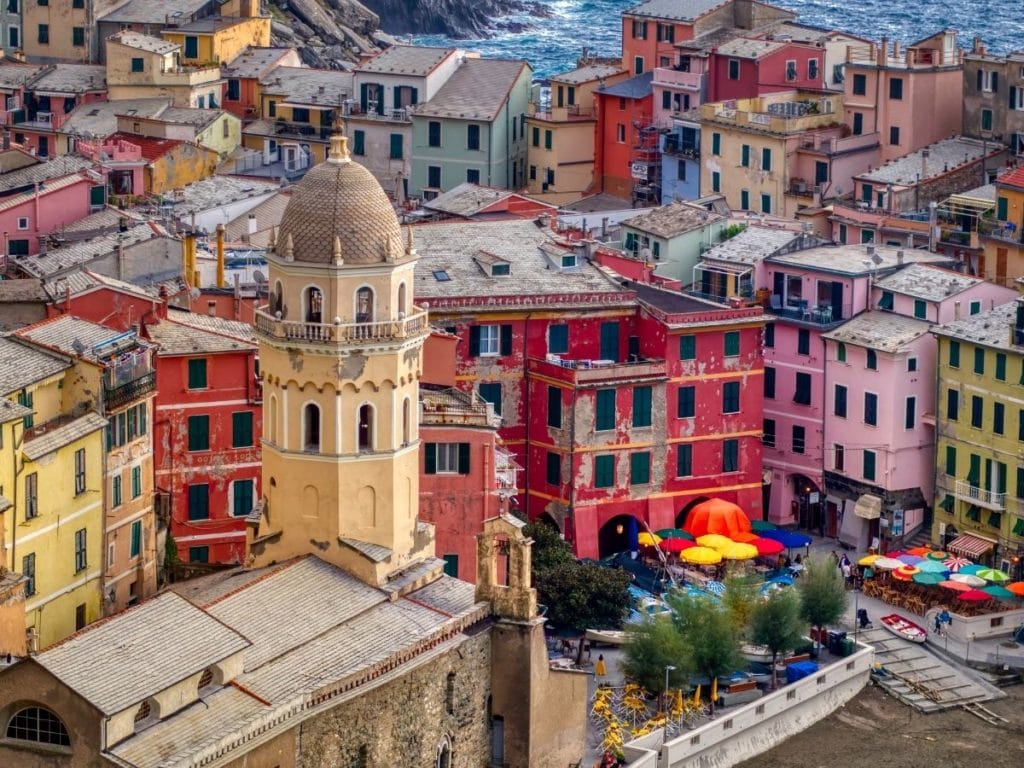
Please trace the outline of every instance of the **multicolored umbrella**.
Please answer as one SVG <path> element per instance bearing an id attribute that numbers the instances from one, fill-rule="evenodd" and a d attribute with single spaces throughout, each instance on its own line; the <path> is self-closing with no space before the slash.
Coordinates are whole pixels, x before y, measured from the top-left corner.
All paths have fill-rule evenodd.
<path id="1" fill-rule="evenodd" d="M 1019 597 L 1024 597 L 1024 581 L 1018 581 L 1005 585 L 1005 588 L 1010 592 Z"/>
<path id="2" fill-rule="evenodd" d="M 920 573 L 920 570 L 915 566 L 907 564 L 903 564 L 898 568 L 894 569 L 892 573 L 893 577 L 905 581 L 909 581 L 916 575 Z"/>
<path id="3" fill-rule="evenodd" d="M 907 553 L 905 553 L 896 558 L 905 564 L 910 565 L 916 565 L 924 560 L 924 558 L 914 555 Z"/>
<path id="4" fill-rule="evenodd" d="M 776 555 L 782 552 L 785 548 L 782 543 L 770 538 L 759 537 L 750 543 L 755 546 L 759 555 L 766 556 Z"/>
<path id="5" fill-rule="evenodd" d="M 753 520 L 751 523 L 751 530 L 755 532 L 761 532 L 769 530 L 773 530 L 777 528 L 775 524 L 765 520 Z"/>
<path id="6" fill-rule="evenodd" d="M 722 582 L 714 581 L 709 581 L 704 585 L 704 589 L 709 593 L 720 596 L 725 594 L 726 587 Z"/>
<path id="7" fill-rule="evenodd" d="M 927 559 L 918 563 L 916 566 L 922 573 L 941 574 L 946 574 L 950 572 L 945 563 L 933 560 L 927 560 Z"/>
<path id="8" fill-rule="evenodd" d="M 730 547 L 720 550 L 724 559 L 735 561 L 749 560 L 758 556 L 758 551 L 755 545 L 738 542 L 734 542 Z"/>
<path id="9" fill-rule="evenodd" d="M 972 565 L 972 561 L 962 557 L 954 556 L 949 556 L 942 562 L 951 572 L 959 572 L 964 567 Z"/>
<path id="10" fill-rule="evenodd" d="M 732 539 L 726 536 L 718 534 L 707 534 L 698 537 L 696 540 L 699 545 L 703 547 L 709 547 L 719 551 L 727 549 L 735 543 Z"/>
<path id="11" fill-rule="evenodd" d="M 954 591 L 961 592 L 971 591 L 972 587 L 960 581 L 946 580 L 939 583 L 940 587 Z"/>
<path id="12" fill-rule="evenodd" d="M 957 599 L 968 602 L 979 602 L 991 599 L 991 595 L 979 589 L 971 589 L 957 595 Z"/>
<path id="13" fill-rule="evenodd" d="M 985 580 L 972 574 L 966 574 L 961 572 L 950 576 L 950 579 L 954 581 L 964 583 L 971 587 L 981 587 L 986 585 Z"/>
<path id="14" fill-rule="evenodd" d="M 914 583 L 929 586 L 933 586 L 941 584 L 944 580 L 942 575 L 937 573 L 920 572 L 913 575 L 912 579 Z"/>
<path id="15" fill-rule="evenodd" d="M 885 556 L 882 556 L 875 560 L 873 567 L 878 570 L 891 571 L 899 568 L 906 564 L 897 559 Z"/>
<path id="16" fill-rule="evenodd" d="M 978 571 L 975 575 L 990 582 L 997 583 L 1001 583 L 1009 581 L 1010 579 L 1009 575 L 1003 571 L 993 568 L 985 568 Z"/>
<path id="17" fill-rule="evenodd" d="M 655 532 L 657 536 L 663 539 L 683 539 L 693 541 L 694 539 L 693 535 L 688 532 L 675 528 L 664 528 Z"/>
<path id="18" fill-rule="evenodd" d="M 664 538 L 658 545 L 659 549 L 665 552 L 674 553 L 678 553 L 686 549 L 696 546 L 694 542 L 686 539 L 676 538 Z"/>
<path id="19" fill-rule="evenodd" d="M 701 565 L 710 565 L 719 563 L 722 559 L 721 555 L 717 550 L 707 547 L 699 546 L 695 546 L 680 552 L 680 559 L 689 563 Z"/>
<path id="20" fill-rule="evenodd" d="M 865 556 L 858 560 L 858 565 L 865 567 L 873 565 L 880 557 L 880 555 L 875 554 L 871 554 Z"/>
<path id="21" fill-rule="evenodd" d="M 943 551 L 930 551 L 924 556 L 927 558 L 933 560 L 940 561 L 944 561 L 950 558 L 952 556 L 948 553 Z"/>
<path id="22" fill-rule="evenodd" d="M 980 590 L 997 599 L 1007 601 L 1016 599 L 1015 595 L 1003 586 L 997 585 L 990 585 Z"/>

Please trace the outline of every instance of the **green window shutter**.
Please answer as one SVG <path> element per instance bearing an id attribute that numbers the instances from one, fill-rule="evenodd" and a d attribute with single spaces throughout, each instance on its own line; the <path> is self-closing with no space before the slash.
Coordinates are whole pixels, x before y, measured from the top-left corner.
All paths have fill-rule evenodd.
<path id="1" fill-rule="evenodd" d="M 976 374 L 984 374 L 985 368 L 985 358 L 986 356 L 985 349 L 981 347 L 975 347 L 974 352 L 974 364 L 973 369 Z"/>
<path id="2" fill-rule="evenodd" d="M 771 149 L 766 147 L 762 149 L 762 170 L 767 172 L 771 171 L 772 162 L 771 157 Z"/>
<path id="3" fill-rule="evenodd" d="M 188 451 L 203 451 L 209 449 L 209 415 L 197 415 L 188 418 Z"/>
<path id="4" fill-rule="evenodd" d="M 137 406 L 138 412 L 138 416 L 137 418 L 139 434 L 141 436 L 147 434 L 148 404 L 146 403 L 142 403 Z"/>
<path id="5" fill-rule="evenodd" d="M 232 414 L 232 447 L 248 447 L 253 445 L 253 416 L 252 412 L 237 412 Z"/>
<path id="6" fill-rule="evenodd" d="M 712 155 L 721 155 L 721 134 L 716 132 L 712 134 Z"/>
<path id="7" fill-rule="evenodd" d="M 114 446 L 114 438 L 116 426 L 116 417 L 109 417 L 106 429 L 106 451 L 111 451 Z"/>
<path id="8" fill-rule="evenodd" d="M 685 335 L 680 337 L 679 354 L 681 360 L 692 360 L 696 358 L 696 335 Z"/>
<path id="9" fill-rule="evenodd" d="M 724 334 L 724 356 L 729 357 L 738 356 L 740 353 L 740 335 L 738 331 L 731 331 Z"/>
<path id="10" fill-rule="evenodd" d="M 750 161 L 750 146 L 744 143 L 741 148 L 741 167 L 749 167 Z"/>
<path id="11" fill-rule="evenodd" d="M 141 551 L 142 527 L 141 521 L 134 521 L 131 527 L 130 550 L 130 556 L 135 557 L 139 555 Z"/>
<path id="12" fill-rule="evenodd" d="M 487 402 L 492 404 L 496 415 L 502 415 L 502 385 L 499 383 L 482 383 L 478 385 L 478 392 L 481 398 Z"/>
<path id="13" fill-rule="evenodd" d="M 502 356 L 507 356 L 512 354 L 512 325 L 500 325 L 500 352 Z"/>
<path id="14" fill-rule="evenodd" d="M 458 578 L 458 571 L 459 557 L 455 554 L 445 554 L 443 557 L 444 563 L 443 570 L 446 575 L 454 578 Z"/>
<path id="15" fill-rule="evenodd" d="M 634 427 L 646 427 L 651 426 L 652 420 L 652 388 L 648 386 L 633 387 L 633 407 L 632 422 Z"/>
<path id="16" fill-rule="evenodd" d="M 1004 381 L 1006 380 L 1006 355 L 1003 353 L 997 353 L 995 363 L 995 376 L 997 380 Z"/>
<path id="17" fill-rule="evenodd" d="M 1024 518 L 1017 518 L 1012 531 L 1013 535 L 1018 536 L 1024 536 Z"/>
<path id="18" fill-rule="evenodd" d="M 106 188 L 103 186 L 95 186 L 90 188 L 90 206 L 103 206 L 105 203 Z"/>
<path id="19" fill-rule="evenodd" d="M 425 474 L 429 475 L 433 475 L 437 473 L 437 443 L 429 442 L 425 444 Z"/>
<path id="20" fill-rule="evenodd" d="M 649 483 L 650 477 L 650 453 L 646 452 L 631 453 L 630 460 L 630 481 L 632 485 L 644 485 Z"/>
<path id="21" fill-rule="evenodd" d="M 616 390 L 612 389 L 603 389 L 596 392 L 596 401 L 595 430 L 610 430 L 615 428 L 615 412 Z"/>
<path id="22" fill-rule="evenodd" d="M 125 414 L 121 413 L 117 417 L 118 441 L 118 445 L 124 445 L 127 441 L 127 420 Z"/>
<path id="23" fill-rule="evenodd" d="M 997 220 L 1006 221 L 1008 217 L 1008 198 L 1000 196 L 997 199 Z"/>
<path id="24" fill-rule="evenodd" d="M 236 480 L 233 485 L 234 494 L 233 499 L 233 515 L 236 517 L 246 516 L 253 510 L 253 480 L 249 479 L 245 480 Z"/>
<path id="25" fill-rule="evenodd" d="M 981 458 L 979 455 L 971 453 L 970 456 L 969 470 L 967 480 L 970 485 L 976 487 L 980 486 Z"/>
<path id="26" fill-rule="evenodd" d="M 353 154 L 359 156 L 365 155 L 365 131 L 356 129 L 353 133 Z"/>
<path id="27" fill-rule="evenodd" d="M 711 173 L 712 191 L 716 193 L 720 193 L 721 182 L 720 177 L 720 172 L 715 171 Z"/>
<path id="28" fill-rule="evenodd" d="M 558 453 L 551 452 L 547 452 L 546 465 L 546 480 L 549 485 L 559 486 L 561 483 L 561 458 Z"/>
<path id="29" fill-rule="evenodd" d="M 470 443 L 458 443 L 458 474 L 467 475 L 470 473 Z"/>
<path id="30" fill-rule="evenodd" d="M 614 455 L 602 455 L 594 457 L 594 488 L 606 488 L 614 486 Z"/>
<path id="31" fill-rule="evenodd" d="M 403 138 L 401 134 L 390 134 L 390 159 L 403 159 Z"/>
<path id="32" fill-rule="evenodd" d="M 188 513 L 189 520 L 204 520 L 209 518 L 209 488 L 208 484 L 195 484 L 188 487 L 189 500 Z"/>
<path id="33" fill-rule="evenodd" d="M 476 357 L 480 355 L 481 335 L 481 327 L 477 325 L 470 326 L 469 355 L 472 357 Z"/>
<path id="34" fill-rule="evenodd" d="M 695 388 L 692 386 L 684 386 L 679 388 L 677 396 L 677 418 L 692 418 L 695 414 Z"/>
<path id="35" fill-rule="evenodd" d="M 112 480 L 112 506 L 115 507 L 119 506 L 122 502 L 122 480 L 120 476 L 115 476 Z"/>
<path id="36" fill-rule="evenodd" d="M 875 480 L 876 466 L 876 456 L 873 451 L 865 450 L 863 454 L 863 474 L 864 478 L 871 481 Z"/>
<path id="37" fill-rule="evenodd" d="M 692 475 L 692 445 L 688 444 L 682 444 L 677 447 L 677 460 L 676 477 L 687 477 Z"/>
<path id="38" fill-rule="evenodd" d="M 141 467 L 136 466 L 132 468 L 131 476 L 132 486 L 132 498 L 139 498 L 142 494 L 142 474 Z"/>
<path id="39" fill-rule="evenodd" d="M 188 362 L 188 389 L 205 389 L 207 386 L 207 363 L 206 359 L 190 359 Z"/>
<path id="40" fill-rule="evenodd" d="M 957 452 L 955 446 L 946 446 L 945 457 L 945 474 L 949 476 L 956 476 L 957 460 Z"/>
<path id="41" fill-rule="evenodd" d="M 738 440 L 734 439 L 723 440 L 722 447 L 722 472 L 733 472 L 739 470 L 738 455 Z"/>
<path id="42" fill-rule="evenodd" d="M 927 305 L 925 301 L 918 299 L 916 299 L 914 303 L 914 317 L 920 319 L 926 319 L 926 313 Z"/>
<path id="43" fill-rule="evenodd" d="M 561 428 L 562 424 L 562 396 L 560 388 L 553 386 L 548 386 L 548 413 L 547 422 L 548 426 L 555 428 Z"/>
<path id="44" fill-rule="evenodd" d="M 952 340 L 949 343 L 949 353 L 948 357 L 949 365 L 954 368 L 959 368 L 960 362 L 960 345 L 958 341 Z M 1022 378 L 1024 378 L 1024 374 L 1022 374 Z"/>

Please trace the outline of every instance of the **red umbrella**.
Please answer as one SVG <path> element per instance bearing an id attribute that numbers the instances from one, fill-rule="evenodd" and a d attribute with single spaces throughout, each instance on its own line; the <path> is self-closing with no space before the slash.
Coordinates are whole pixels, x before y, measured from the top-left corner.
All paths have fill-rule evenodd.
<path id="1" fill-rule="evenodd" d="M 781 553 L 785 548 L 782 543 L 773 539 L 759 537 L 748 543 L 753 544 L 757 549 L 759 555 L 764 556 L 776 555 Z"/>
<path id="2" fill-rule="evenodd" d="M 751 523 L 745 512 L 737 505 L 720 498 L 714 498 L 694 506 L 688 514 L 683 528 L 696 537 L 712 533 L 723 535 L 733 539 L 736 533 L 749 533 L 751 529 Z"/>
<path id="3" fill-rule="evenodd" d="M 973 564 L 970 560 L 965 558 L 953 556 L 950 556 L 943 560 L 943 564 L 952 572 L 958 572 L 961 568 Z"/>
<path id="4" fill-rule="evenodd" d="M 991 599 L 992 596 L 978 589 L 971 589 L 957 595 L 957 599 L 970 602 L 979 602 Z"/>
<path id="5" fill-rule="evenodd" d="M 971 591 L 970 586 L 962 582 L 950 580 L 947 579 L 939 583 L 940 587 L 954 591 L 961 592 Z"/>
<path id="6" fill-rule="evenodd" d="M 678 553 L 691 547 L 696 546 L 695 542 L 685 539 L 675 538 L 663 539 L 658 546 L 662 551 L 673 553 Z"/>

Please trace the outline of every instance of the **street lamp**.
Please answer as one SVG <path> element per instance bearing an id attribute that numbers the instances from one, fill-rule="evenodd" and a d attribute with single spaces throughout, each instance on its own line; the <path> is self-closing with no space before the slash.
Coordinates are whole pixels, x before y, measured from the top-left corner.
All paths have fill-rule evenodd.
<path id="1" fill-rule="evenodd" d="M 665 668 L 665 683 L 663 695 L 664 699 L 664 708 L 667 716 L 669 708 L 668 701 L 669 677 L 670 672 L 675 671 L 676 667 L 668 664 Z"/>

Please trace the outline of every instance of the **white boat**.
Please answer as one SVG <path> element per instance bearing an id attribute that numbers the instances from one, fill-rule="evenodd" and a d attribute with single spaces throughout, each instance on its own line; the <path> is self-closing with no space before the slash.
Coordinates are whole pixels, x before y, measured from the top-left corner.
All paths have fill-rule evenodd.
<path id="1" fill-rule="evenodd" d="M 927 639 L 927 632 L 920 626 L 908 619 L 897 614 L 891 614 L 881 618 L 881 623 L 891 632 L 902 638 L 915 643 L 924 643 Z"/>
<path id="2" fill-rule="evenodd" d="M 625 643 L 626 637 L 626 632 L 619 630 L 587 629 L 585 632 L 585 637 L 592 642 L 613 645 L 620 645 Z"/>
<path id="3" fill-rule="evenodd" d="M 741 648 L 741 656 L 748 661 L 769 664 L 772 662 L 772 653 L 770 649 L 765 646 L 757 645 L 743 644 Z"/>

